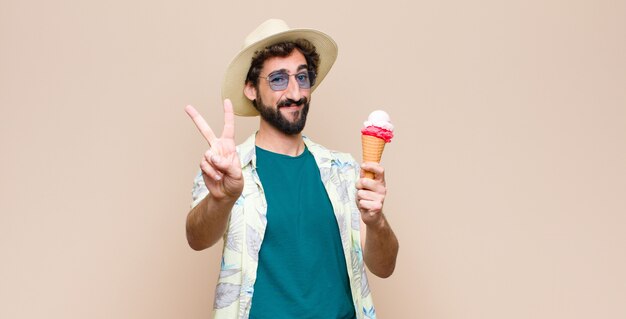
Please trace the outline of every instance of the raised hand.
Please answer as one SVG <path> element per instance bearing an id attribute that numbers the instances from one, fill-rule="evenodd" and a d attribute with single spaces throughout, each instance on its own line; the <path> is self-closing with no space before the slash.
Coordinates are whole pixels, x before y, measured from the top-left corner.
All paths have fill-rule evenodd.
<path id="1" fill-rule="evenodd" d="M 204 154 L 200 164 L 204 181 L 209 191 L 211 196 L 217 200 L 228 199 L 234 200 L 239 197 L 243 189 L 244 182 L 243 180 L 240 161 L 236 149 L 234 138 L 234 117 L 232 103 L 227 98 L 224 102 L 224 126 L 221 137 L 218 138 L 208 124 L 192 105 L 188 105 L 185 109 L 186 113 L 189 115 L 202 135 L 208 142 L 209 148 Z"/>

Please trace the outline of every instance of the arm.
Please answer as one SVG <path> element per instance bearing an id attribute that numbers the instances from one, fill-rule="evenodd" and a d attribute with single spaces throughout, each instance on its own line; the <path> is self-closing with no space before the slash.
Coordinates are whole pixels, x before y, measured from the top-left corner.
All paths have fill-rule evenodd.
<path id="1" fill-rule="evenodd" d="M 210 193 L 194 207 L 190 211 L 187 217 L 186 228 L 187 241 L 193 250 L 203 250 L 216 243 L 226 230 L 231 209 L 243 190 L 243 179 L 240 162 L 236 150 L 234 142 L 234 117 L 230 100 L 224 100 L 225 120 L 224 130 L 221 137 L 217 138 L 206 122 L 192 106 L 187 106 L 185 110 L 209 144 L 210 148 L 205 153 L 200 164 L 203 180 Z"/>
<path id="2" fill-rule="evenodd" d="M 386 193 L 386 188 L 383 169 L 378 163 L 363 163 L 361 173 L 361 178 L 357 183 L 357 205 L 361 213 L 361 239 L 363 247 L 363 255 L 364 261 L 369 270 L 378 277 L 385 278 L 389 277 L 394 271 L 399 248 L 399 244 L 397 239 L 382 211 L 384 201 Z M 374 179 L 363 178 L 363 170 L 374 172 Z"/>
<path id="3" fill-rule="evenodd" d="M 226 230 L 231 210 L 236 200 L 228 199 L 219 200 L 214 198 L 210 193 L 204 199 L 191 209 L 187 217 L 186 226 L 186 234 L 188 243 L 192 249 L 199 251 L 212 246 L 223 236 Z"/>

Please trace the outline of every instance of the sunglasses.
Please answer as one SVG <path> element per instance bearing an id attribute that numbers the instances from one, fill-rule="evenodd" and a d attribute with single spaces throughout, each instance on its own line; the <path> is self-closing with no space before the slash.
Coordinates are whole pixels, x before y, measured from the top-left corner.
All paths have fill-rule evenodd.
<path id="1" fill-rule="evenodd" d="M 291 75 L 292 77 L 293 75 L 298 85 L 302 89 L 310 89 L 315 83 L 316 74 L 312 71 L 302 71 L 295 74 L 290 74 L 285 71 L 280 70 L 272 73 L 265 77 L 258 77 L 267 80 L 270 87 L 273 91 L 281 91 L 287 89 Z"/>

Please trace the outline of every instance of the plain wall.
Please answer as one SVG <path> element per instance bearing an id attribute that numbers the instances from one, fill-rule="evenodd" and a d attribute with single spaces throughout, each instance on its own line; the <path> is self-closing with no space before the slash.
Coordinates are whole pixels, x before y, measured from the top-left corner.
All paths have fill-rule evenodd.
<path id="1" fill-rule="evenodd" d="M 626 1 L 328 1 L 300 2 L 278 1 L 56 1 L 0 0 L 0 318 L 206 318 L 210 317 L 222 243 L 201 253 L 187 247 L 184 228 L 193 178 L 206 144 L 182 109 L 189 103 L 197 107 L 218 133 L 223 123 L 219 89 L 225 68 L 251 30 L 267 18 L 283 18 L 293 27 L 315 27 L 333 36 L 340 48 L 336 65 L 314 95 L 305 134 L 328 147 L 360 155 L 359 128 L 370 111 L 381 108 L 389 112 L 396 127 L 396 136 L 383 155 L 389 192 L 384 209 L 401 243 L 396 273 L 385 281 L 369 275 L 379 318 L 477 319 L 522 318 L 626 318 L 626 25 Z M 237 143 L 242 141 L 257 128 L 258 118 L 236 118 Z"/>

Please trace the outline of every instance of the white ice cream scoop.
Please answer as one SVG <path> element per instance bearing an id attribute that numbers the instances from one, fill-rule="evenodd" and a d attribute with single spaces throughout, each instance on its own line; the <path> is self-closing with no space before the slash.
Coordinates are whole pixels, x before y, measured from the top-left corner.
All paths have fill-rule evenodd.
<path id="1" fill-rule="evenodd" d="M 364 127 L 373 126 L 381 127 L 390 131 L 393 131 L 394 127 L 391 123 L 390 116 L 384 111 L 380 110 L 376 110 L 371 113 L 368 117 L 367 121 L 364 122 Z"/>

